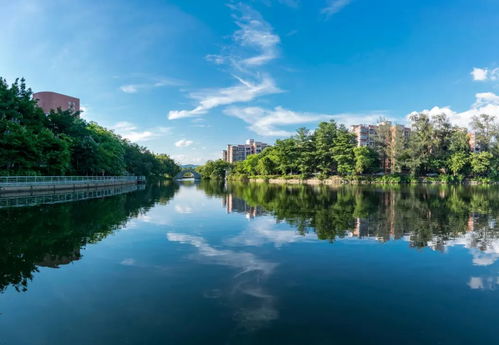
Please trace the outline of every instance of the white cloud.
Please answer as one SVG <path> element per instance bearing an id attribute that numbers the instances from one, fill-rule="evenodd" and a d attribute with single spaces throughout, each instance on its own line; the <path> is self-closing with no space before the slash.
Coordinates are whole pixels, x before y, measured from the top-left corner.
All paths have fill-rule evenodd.
<path id="1" fill-rule="evenodd" d="M 124 85 L 120 87 L 120 90 L 126 93 L 135 93 L 137 92 L 137 88 L 136 85 L 130 84 L 128 85 Z"/>
<path id="2" fill-rule="evenodd" d="M 175 142 L 175 146 L 178 147 L 187 147 L 193 144 L 193 141 L 185 139 L 182 139 Z"/>
<path id="3" fill-rule="evenodd" d="M 140 90 L 148 89 L 167 86 L 174 86 L 181 85 L 181 82 L 177 80 L 164 78 L 158 78 L 151 81 L 146 82 L 142 83 L 135 83 L 127 84 L 120 86 L 120 91 L 127 93 L 136 93 Z"/>
<path id="4" fill-rule="evenodd" d="M 168 117 L 170 120 L 196 116 L 206 114 L 209 110 L 222 105 L 227 105 L 239 102 L 247 102 L 252 100 L 259 96 L 281 92 L 275 85 L 273 79 L 268 76 L 264 76 L 258 83 L 252 83 L 241 78 L 237 78 L 241 84 L 232 87 L 210 90 L 202 92 L 192 93 L 189 97 L 199 100 L 199 105 L 191 110 L 170 111 Z"/>
<path id="5" fill-rule="evenodd" d="M 220 153 L 216 152 L 211 154 L 206 154 L 201 157 L 199 156 L 183 154 L 173 154 L 169 156 L 176 161 L 180 164 L 200 164 L 205 162 L 210 159 L 214 160 L 220 158 Z"/>
<path id="6" fill-rule="evenodd" d="M 137 127 L 135 124 L 125 121 L 121 121 L 112 126 L 111 125 L 111 129 L 124 138 L 129 140 L 132 142 L 141 142 L 148 141 L 166 134 L 170 133 L 171 129 L 170 127 L 157 127 L 141 131 Z"/>
<path id="7" fill-rule="evenodd" d="M 272 109 L 266 109 L 259 107 L 233 107 L 227 108 L 224 112 L 228 115 L 236 117 L 241 119 L 250 125 L 248 128 L 258 134 L 265 136 L 291 136 L 294 132 L 284 129 L 277 128 L 280 126 L 285 126 L 310 123 L 322 121 L 335 120 L 342 124 L 348 125 L 357 123 L 373 122 L 385 114 L 380 112 L 367 114 L 338 114 L 334 115 L 292 111 L 279 106 Z"/>
<path id="8" fill-rule="evenodd" d="M 491 92 L 485 92 L 475 94 L 475 101 L 469 109 L 462 112 L 457 112 L 451 109 L 449 106 L 441 107 L 436 106 L 430 109 L 426 109 L 421 112 L 431 116 L 441 114 L 447 115 L 452 123 L 461 127 L 468 127 L 471 121 L 473 116 L 484 114 L 495 116 L 499 119 L 499 96 Z M 413 114 L 418 112 L 413 112 L 408 115 L 408 117 Z"/>
<path id="9" fill-rule="evenodd" d="M 345 7 L 349 4 L 350 4 L 352 0 L 329 0 L 327 6 L 321 10 L 321 13 L 327 17 L 325 18 L 328 18 L 342 10 Z"/>
<path id="10" fill-rule="evenodd" d="M 278 54 L 277 47 L 280 41 L 279 36 L 273 33 L 270 25 L 264 21 L 260 14 L 246 5 L 242 4 L 230 5 L 231 9 L 238 13 L 235 17 L 236 25 L 240 28 L 231 36 L 234 44 L 223 49 L 230 52 L 226 55 L 208 55 L 206 60 L 219 64 L 227 64 L 231 67 L 232 73 L 239 83 L 228 87 L 208 89 L 203 91 L 191 92 L 188 97 L 197 101 L 197 106 L 189 110 L 175 110 L 169 111 L 168 116 L 170 120 L 204 115 L 210 110 L 217 107 L 242 102 L 249 102 L 260 96 L 282 92 L 276 85 L 272 77 L 260 71 L 259 67 L 277 58 Z M 252 52 L 252 56 L 247 54 L 248 48 Z"/>
<path id="11" fill-rule="evenodd" d="M 241 15 L 236 22 L 240 29 L 235 32 L 233 37 L 235 42 L 239 44 L 242 47 L 248 47 L 253 48 L 259 51 L 258 55 L 247 58 L 240 59 L 231 59 L 234 63 L 243 65 L 258 66 L 262 65 L 276 58 L 278 54 L 277 49 L 280 39 L 278 35 L 274 34 L 271 26 L 265 21 L 263 19 L 259 13 L 244 5 L 240 4 L 232 7 L 241 13 Z"/>
<path id="12" fill-rule="evenodd" d="M 487 80 L 494 81 L 499 80 L 499 68 L 490 69 L 488 68 L 480 68 L 474 67 L 471 73 L 472 76 L 474 81 L 489 81 Z"/>

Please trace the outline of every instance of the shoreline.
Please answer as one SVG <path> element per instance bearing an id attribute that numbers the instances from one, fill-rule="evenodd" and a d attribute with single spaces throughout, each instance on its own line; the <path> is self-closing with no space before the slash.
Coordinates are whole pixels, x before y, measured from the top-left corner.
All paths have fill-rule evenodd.
<path id="1" fill-rule="evenodd" d="M 307 179 L 293 178 L 285 178 L 281 177 L 277 178 L 265 178 L 261 177 L 245 178 L 227 178 L 226 180 L 230 182 L 245 182 L 258 183 L 281 184 L 291 184 L 296 185 L 300 184 L 313 185 L 344 185 L 348 184 L 355 185 L 425 185 L 429 184 L 450 185 L 497 185 L 499 182 L 495 181 L 483 181 L 471 179 L 465 179 L 461 181 L 446 181 L 424 178 L 419 178 L 413 181 L 385 181 L 377 179 L 370 180 L 368 179 L 359 179 L 355 180 L 347 179 L 338 176 L 334 176 L 326 179 L 312 178 Z"/>

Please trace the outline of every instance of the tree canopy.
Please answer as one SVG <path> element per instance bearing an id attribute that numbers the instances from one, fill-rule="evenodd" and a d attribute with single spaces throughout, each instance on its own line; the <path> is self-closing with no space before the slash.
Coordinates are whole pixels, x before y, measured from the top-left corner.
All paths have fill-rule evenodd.
<path id="1" fill-rule="evenodd" d="M 33 99 L 31 90 L 26 85 L 24 79 L 16 80 L 10 87 L 5 80 L 0 78 L 0 148 L 0 175 L 104 175 L 173 176 L 181 169 L 167 154 L 156 154 L 143 147 L 129 141 L 94 122 L 88 122 L 79 117 L 79 113 L 68 110 L 63 111 L 59 109 L 46 114 L 37 105 L 37 101 Z"/>

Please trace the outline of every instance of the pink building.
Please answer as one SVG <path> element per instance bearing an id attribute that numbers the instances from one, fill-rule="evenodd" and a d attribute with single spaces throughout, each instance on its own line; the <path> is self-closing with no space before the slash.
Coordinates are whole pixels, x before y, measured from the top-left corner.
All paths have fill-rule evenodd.
<path id="1" fill-rule="evenodd" d="M 52 110 L 56 110 L 59 108 L 62 110 L 67 110 L 80 111 L 80 100 L 77 98 L 53 92 L 43 91 L 45 92 L 38 92 L 33 94 L 33 98 L 38 101 L 38 106 L 42 108 L 45 113 L 48 113 Z"/>

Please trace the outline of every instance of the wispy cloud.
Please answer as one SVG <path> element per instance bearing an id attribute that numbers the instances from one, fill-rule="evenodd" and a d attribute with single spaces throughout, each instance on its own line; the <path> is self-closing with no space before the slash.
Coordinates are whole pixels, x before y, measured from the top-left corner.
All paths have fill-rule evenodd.
<path id="1" fill-rule="evenodd" d="M 494 81 L 499 80 L 499 68 L 492 68 L 494 69 L 486 68 L 480 68 L 474 67 L 471 73 L 472 77 L 474 81 Z"/>
<path id="2" fill-rule="evenodd" d="M 182 139 L 175 142 L 175 146 L 178 147 L 187 147 L 193 144 L 193 141 L 185 139 Z"/>
<path id="3" fill-rule="evenodd" d="M 172 79 L 160 78 L 153 81 L 140 83 L 133 83 L 127 84 L 120 86 L 120 90 L 125 93 L 136 93 L 142 90 L 155 88 L 167 86 L 177 86 L 182 84 L 180 81 Z"/>
<path id="4" fill-rule="evenodd" d="M 229 5 L 234 12 L 235 23 L 240 28 L 235 31 L 232 37 L 233 45 L 223 48 L 227 55 L 208 55 L 206 59 L 217 64 L 225 64 L 229 66 L 232 74 L 238 83 L 230 87 L 216 88 L 189 93 L 189 98 L 197 101 L 198 105 L 189 110 L 175 110 L 169 111 L 168 116 L 170 120 L 203 115 L 217 107 L 242 102 L 249 102 L 260 96 L 281 92 L 270 75 L 258 69 L 278 57 L 278 51 L 277 47 L 280 41 L 279 36 L 273 33 L 272 27 L 262 18 L 260 14 L 248 6 L 243 4 L 236 5 Z M 249 50 L 251 54 L 247 55 Z"/>
<path id="5" fill-rule="evenodd" d="M 170 127 L 156 127 L 144 130 L 139 130 L 135 124 L 125 121 L 117 123 L 110 128 L 124 138 L 132 142 L 141 142 L 148 141 L 166 134 L 170 133 L 171 129 Z"/>
<path id="6" fill-rule="evenodd" d="M 267 136 L 291 136 L 294 132 L 279 127 L 302 124 L 313 123 L 321 121 L 335 120 L 341 123 L 348 125 L 356 123 L 374 122 L 381 116 L 386 115 L 382 112 L 375 112 L 364 114 L 324 114 L 304 112 L 298 112 L 286 109 L 279 106 L 272 109 L 267 109 L 259 107 L 233 107 L 227 108 L 224 112 L 228 115 L 236 117 L 241 119 L 251 126 L 247 128 L 260 135 Z"/>
<path id="7" fill-rule="evenodd" d="M 298 0 L 278 0 L 281 4 L 294 8 L 298 8 L 300 5 L 300 1 Z"/>
<path id="8" fill-rule="evenodd" d="M 345 7 L 353 1 L 351 0 L 329 0 L 326 7 L 324 7 L 321 11 L 322 14 L 326 16 L 327 20 L 329 18 L 340 11 Z"/>
<path id="9" fill-rule="evenodd" d="M 259 96 L 281 92 L 281 91 L 275 84 L 273 79 L 269 76 L 263 76 L 260 81 L 255 84 L 246 80 L 236 77 L 241 84 L 226 88 L 207 90 L 190 94 L 191 98 L 199 100 L 199 105 L 191 110 L 170 111 L 168 116 L 169 120 L 191 117 L 206 114 L 209 110 L 222 105 L 228 105 L 239 102 L 247 102 L 252 100 Z"/>
<path id="10" fill-rule="evenodd" d="M 484 114 L 492 115 L 499 118 L 499 96 L 491 92 L 486 92 L 484 93 L 477 93 L 475 96 L 475 101 L 468 110 L 461 112 L 457 112 L 453 110 L 448 106 L 442 107 L 436 106 L 430 109 L 426 109 L 420 112 L 426 113 L 431 116 L 434 115 L 443 114 L 447 115 L 452 123 L 461 127 L 468 127 L 471 121 L 473 116 Z M 417 112 L 411 112 L 408 117 L 411 115 Z"/>

